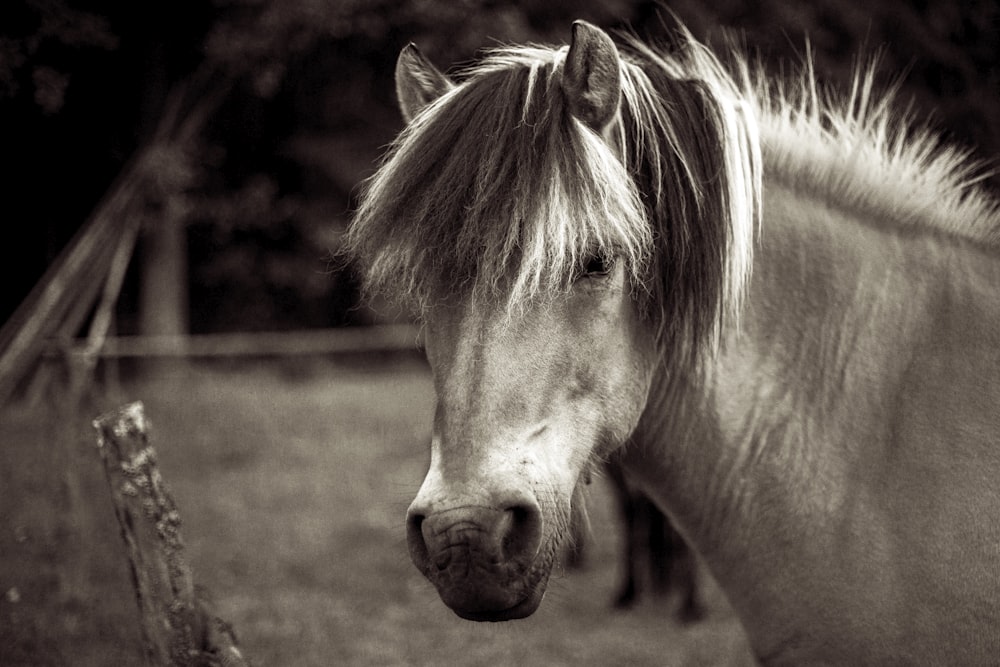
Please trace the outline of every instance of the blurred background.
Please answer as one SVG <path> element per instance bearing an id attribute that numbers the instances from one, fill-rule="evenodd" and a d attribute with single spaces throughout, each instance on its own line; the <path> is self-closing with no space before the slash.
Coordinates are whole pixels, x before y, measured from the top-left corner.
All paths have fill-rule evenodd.
<path id="1" fill-rule="evenodd" d="M 652 37 L 660 30 L 659 2 L 642 0 L 216 0 L 184 3 L 66 0 L 5 1 L 0 11 L 0 138 L 5 216 L 0 320 L 6 320 L 75 231 L 83 225 L 140 148 L 155 144 L 161 149 L 148 177 L 139 186 L 147 200 L 143 231 L 116 310 L 119 334 L 282 330 L 370 323 L 375 315 L 357 307 L 355 283 L 327 262 L 350 215 L 359 182 L 371 173 L 382 150 L 401 127 L 391 76 L 399 48 L 412 40 L 442 69 L 472 60 L 480 48 L 497 43 L 566 42 L 572 18 L 585 18 L 606 28 L 629 27 Z M 822 78 L 845 82 L 860 52 L 881 53 L 881 82 L 903 79 L 900 101 L 934 124 L 951 141 L 974 148 L 983 159 L 993 160 L 1000 146 L 1000 11 L 994 1 L 818 0 L 806 3 L 777 0 L 679 0 L 668 5 L 700 39 L 718 43 L 733 30 L 777 70 L 801 63 L 807 34 Z M 163 126 L 166 120 L 195 126 L 190 138 Z"/>
<path id="2" fill-rule="evenodd" d="M 160 463 L 183 517 L 186 543 L 196 582 L 205 583 L 256 665 L 748 665 L 746 640 L 722 596 L 704 573 L 698 579 L 707 615 L 695 624 L 675 620 L 678 599 L 640 601 L 627 613 L 613 607 L 624 566 L 624 531 L 608 480 L 595 480 L 584 566 L 558 570 L 542 609 L 528 620 L 501 626 L 461 623 L 408 561 L 402 520 L 426 470 L 434 392 L 413 332 L 381 338 L 374 333 L 406 317 L 358 302 L 358 289 L 350 271 L 331 263 L 357 200 L 358 187 L 403 124 L 396 108 L 393 69 L 399 49 L 412 40 L 442 69 L 470 62 L 485 45 L 568 41 L 572 19 L 584 18 L 605 28 L 627 28 L 653 39 L 664 29 L 660 18 L 664 6 L 710 45 L 734 35 L 778 74 L 800 65 L 810 48 L 820 79 L 846 86 L 860 53 L 880 55 L 879 83 L 900 85 L 899 103 L 989 164 L 1000 154 L 1000 2 L 929 2 L 924 0 L 10 0 L 0 3 L 0 191 L 4 237 L 0 249 L 0 666 L 139 664 L 142 661 L 137 606 L 90 422 L 101 411 L 141 398 L 151 421 Z M 200 359 L 182 365 L 144 364 L 143 373 L 107 373 L 116 382 L 94 383 L 94 372 L 116 354 L 142 358 L 157 346 L 121 347 L 126 338 L 168 337 L 168 356 L 183 357 L 185 340 L 283 332 L 290 338 L 225 338 L 212 350 L 226 361 Z M 309 338 L 310 332 L 361 332 L 344 347 L 343 338 Z M 35 368 L 49 367 L 48 380 L 37 383 Z M 986 187 L 1000 189 L 1000 177 L 986 179 Z M 340 354 L 323 353 L 329 339 Z"/>

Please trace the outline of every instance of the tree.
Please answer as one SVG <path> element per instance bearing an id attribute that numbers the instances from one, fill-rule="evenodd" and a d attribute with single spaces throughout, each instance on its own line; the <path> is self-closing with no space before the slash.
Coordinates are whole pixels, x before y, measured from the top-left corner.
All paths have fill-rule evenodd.
<path id="1" fill-rule="evenodd" d="M 217 0 L 179 5 L 161 0 L 139 3 L 80 0 L 30 0 L 0 6 L 0 110 L 9 122 L 0 127 L 8 202 L 4 264 L 30 267 L 12 276 L 0 307 L 10 313 L 138 148 L 152 140 L 171 90 L 183 88 L 181 118 L 215 95 L 216 108 L 206 116 L 201 141 L 183 151 L 164 151 L 163 188 L 172 187 L 180 196 L 164 198 L 167 189 L 151 193 L 151 217 L 176 222 L 156 226 L 170 252 L 158 251 L 148 235 L 140 264 L 149 269 L 173 266 L 170 276 L 148 279 L 154 298 L 141 298 L 135 271 L 130 277 L 119 313 L 123 332 L 150 329 L 184 331 L 184 295 L 190 296 L 190 326 L 194 331 L 333 325 L 359 319 L 350 275 L 327 272 L 324 260 L 348 220 L 358 182 L 372 172 L 380 152 L 402 125 L 395 104 L 391 71 L 401 46 L 412 40 L 440 67 L 470 61 L 481 47 L 499 43 L 565 42 L 573 18 L 584 18 L 607 27 L 630 26 L 641 34 L 656 36 L 662 4 L 648 0 L 462 0 L 348 0 L 326 3 L 313 0 Z M 1000 151 L 1000 127 L 994 122 L 1000 85 L 1000 38 L 992 28 L 1000 18 L 997 4 L 981 2 L 957 6 L 875 0 L 822 0 L 809 4 L 772 0 L 754 2 L 677 0 L 670 5 L 699 37 L 719 44 L 722 29 L 735 30 L 770 63 L 800 62 L 808 34 L 819 72 L 830 80 L 846 80 L 859 45 L 883 51 L 882 68 L 890 77 L 909 72 L 902 99 L 914 99 L 918 114 L 935 109 L 937 123 L 962 144 L 978 145 L 986 158 Z M 174 298 L 164 298 L 165 285 L 175 285 Z M 154 318 L 154 304 L 168 313 Z M 185 267 L 192 283 L 184 288 Z"/>

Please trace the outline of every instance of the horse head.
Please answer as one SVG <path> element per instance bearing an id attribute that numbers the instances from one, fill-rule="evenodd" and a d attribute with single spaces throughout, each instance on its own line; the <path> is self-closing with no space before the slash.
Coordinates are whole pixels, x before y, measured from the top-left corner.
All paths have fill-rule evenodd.
<path id="1" fill-rule="evenodd" d="M 513 305 L 470 296 L 449 299 L 431 306 L 425 313 L 426 347 L 438 397 L 429 471 L 407 514 L 408 547 L 414 564 L 437 588 L 444 602 L 460 616 L 471 620 L 505 620 L 529 616 L 539 605 L 560 546 L 569 531 L 572 498 L 592 462 L 620 445 L 636 425 L 649 387 L 652 348 L 638 314 L 624 261 L 596 249 L 594 255 L 579 257 L 578 270 L 561 289 Z M 608 36 L 596 28 L 579 22 L 561 72 L 560 90 L 570 114 L 598 136 L 614 121 L 620 99 L 618 52 Z M 397 69 L 397 89 L 405 118 L 413 118 L 453 85 L 411 46 L 402 51 Z"/>
<path id="2" fill-rule="evenodd" d="M 637 43 L 623 53 L 604 31 L 577 21 L 568 48 L 514 47 L 493 51 L 456 85 L 410 45 L 403 49 L 396 68 L 396 88 L 406 125 L 379 171 L 369 180 L 347 239 L 348 252 L 364 263 L 366 288 L 409 299 L 422 315 L 438 399 L 429 472 L 407 515 L 408 541 L 413 560 L 459 616 L 498 621 L 530 614 L 539 604 L 561 541 L 565 538 L 581 476 L 629 438 L 643 413 L 651 386 L 668 360 L 675 378 L 696 362 L 702 349 L 717 342 L 723 316 L 736 308 L 746 278 L 756 206 L 758 159 L 752 123 L 728 84 L 712 84 L 715 61 L 693 45 L 666 58 Z"/>

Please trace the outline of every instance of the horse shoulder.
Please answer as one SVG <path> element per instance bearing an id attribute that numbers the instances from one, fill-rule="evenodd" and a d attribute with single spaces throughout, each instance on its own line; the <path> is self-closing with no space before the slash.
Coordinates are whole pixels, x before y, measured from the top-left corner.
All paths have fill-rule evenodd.
<path id="1" fill-rule="evenodd" d="M 797 252 L 793 246 L 767 249 L 754 283 L 743 331 L 729 340 L 716 370 L 714 413 L 722 444 L 714 449 L 720 463 L 707 481 L 723 480 L 713 493 L 715 503 L 737 508 L 727 518 L 740 524 L 725 529 L 740 537 L 706 557 L 746 621 L 764 663 L 800 664 L 836 654 L 863 664 L 872 659 L 979 663 L 1000 651 L 1000 590 L 1000 402 L 1000 302 L 993 287 L 1000 283 L 1000 264 L 987 254 L 965 248 L 939 249 L 937 240 L 912 241 L 924 247 L 908 247 L 878 229 L 858 228 L 858 239 L 823 244 L 842 252 L 846 244 L 858 243 L 849 256 L 864 259 L 854 267 Z M 810 233 L 825 234 L 822 220 L 814 220 Z M 842 640 L 840 650 L 829 646 L 831 638 Z M 892 257 L 892 248 L 905 250 L 905 257 Z"/>

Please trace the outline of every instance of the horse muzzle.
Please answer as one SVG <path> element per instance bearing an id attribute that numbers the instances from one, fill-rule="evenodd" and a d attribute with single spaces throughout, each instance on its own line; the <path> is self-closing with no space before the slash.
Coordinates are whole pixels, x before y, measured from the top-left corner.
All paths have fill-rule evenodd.
<path id="1" fill-rule="evenodd" d="M 477 621 L 503 621 L 526 617 L 533 613 L 541 602 L 551 567 L 536 563 L 542 540 L 542 517 L 535 502 L 520 502 L 501 508 L 467 504 L 423 514 L 417 506 L 411 506 L 407 520 L 407 537 L 410 554 L 415 565 L 436 587 L 443 602 L 462 618 Z"/>

